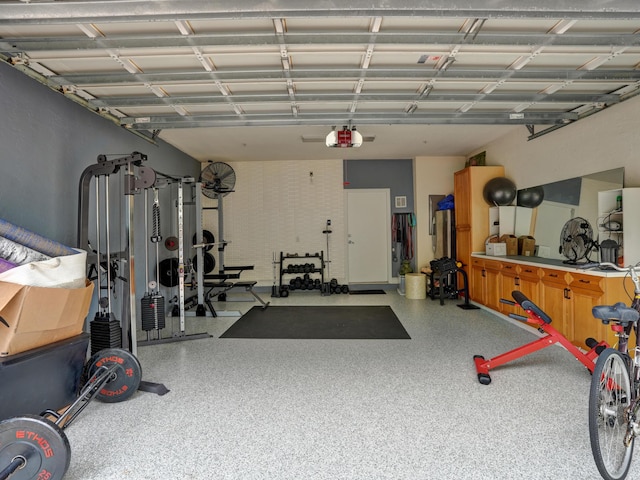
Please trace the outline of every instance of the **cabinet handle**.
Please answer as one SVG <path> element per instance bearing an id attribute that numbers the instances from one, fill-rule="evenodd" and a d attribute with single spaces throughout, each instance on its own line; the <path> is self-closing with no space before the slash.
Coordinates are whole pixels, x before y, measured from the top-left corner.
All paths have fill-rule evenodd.
<path id="1" fill-rule="evenodd" d="M 504 267 L 502 268 L 507 269 L 512 269 L 513 267 L 509 265 L 504 265 Z"/>
<path id="2" fill-rule="evenodd" d="M 558 274 L 549 274 L 550 277 L 554 278 L 558 278 Z"/>
<path id="3" fill-rule="evenodd" d="M 482 277 L 486 277 L 486 270 L 483 269 L 481 275 Z"/>
<path id="4" fill-rule="evenodd" d="M 520 278 L 515 276 L 514 281 L 515 286 L 520 286 Z"/>
<path id="5" fill-rule="evenodd" d="M 590 280 L 580 279 L 579 282 L 589 284 L 591 283 Z"/>
<path id="6" fill-rule="evenodd" d="M 523 270 L 527 273 L 532 273 L 533 271 L 529 269 L 528 269 Z"/>
<path id="7" fill-rule="evenodd" d="M 570 299 L 570 290 L 569 288 L 565 288 L 564 291 L 564 298 L 566 299 Z"/>

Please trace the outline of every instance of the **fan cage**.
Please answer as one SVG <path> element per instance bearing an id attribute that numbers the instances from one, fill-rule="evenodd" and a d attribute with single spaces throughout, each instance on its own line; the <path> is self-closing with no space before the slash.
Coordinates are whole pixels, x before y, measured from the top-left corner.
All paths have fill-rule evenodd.
<path id="1" fill-rule="evenodd" d="M 235 172 L 231 166 L 224 162 L 213 162 L 203 169 L 201 172 L 199 180 L 202 184 L 202 194 L 209 198 L 217 198 L 221 196 L 225 196 L 233 191 L 235 186 L 236 178 Z"/>
<path id="2" fill-rule="evenodd" d="M 561 232 L 560 239 L 560 253 L 564 255 L 567 259 L 566 263 L 574 264 L 583 259 L 588 261 L 588 257 L 594 245 L 593 236 L 593 231 L 589 221 L 582 217 L 574 217 L 566 222 Z"/>

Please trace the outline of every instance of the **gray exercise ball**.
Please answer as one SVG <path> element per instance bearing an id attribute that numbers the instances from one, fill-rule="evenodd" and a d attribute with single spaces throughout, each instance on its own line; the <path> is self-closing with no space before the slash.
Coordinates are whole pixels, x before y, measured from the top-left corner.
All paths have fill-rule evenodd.
<path id="1" fill-rule="evenodd" d="M 506 206 L 511 204 L 515 200 L 517 191 L 516 186 L 513 181 L 505 177 L 497 177 L 488 181 L 485 185 L 483 191 L 483 197 L 488 204 L 492 206 Z"/>
<path id="2" fill-rule="evenodd" d="M 541 186 L 537 186 L 524 189 L 518 191 L 517 196 L 517 205 L 520 206 L 530 208 L 534 208 L 540 205 L 544 199 L 544 188 Z"/>

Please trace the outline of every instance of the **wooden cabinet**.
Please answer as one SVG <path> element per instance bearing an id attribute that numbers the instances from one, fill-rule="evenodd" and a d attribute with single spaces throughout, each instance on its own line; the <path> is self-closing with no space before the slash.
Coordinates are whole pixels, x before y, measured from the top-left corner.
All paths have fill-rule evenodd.
<path id="1" fill-rule="evenodd" d="M 517 269 L 517 265 L 513 263 L 509 263 L 505 262 L 501 272 L 502 277 L 501 282 L 500 298 L 507 300 L 513 300 L 512 292 L 515 290 L 519 290 L 519 279 Z M 507 316 L 510 313 L 522 313 L 518 307 L 503 303 L 499 303 L 499 311 Z"/>
<path id="2" fill-rule="evenodd" d="M 539 273 L 539 268 L 535 267 L 526 266 L 510 262 L 503 262 L 501 273 L 502 277 L 501 283 L 502 285 L 501 298 L 513 300 L 512 292 L 515 290 L 520 291 L 528 298 L 535 303 L 539 304 L 539 284 L 540 280 Z M 500 311 L 507 315 L 510 313 L 524 314 L 521 308 L 502 303 L 500 305 Z"/>
<path id="3" fill-rule="evenodd" d="M 470 271 L 468 275 L 469 279 L 469 289 L 471 293 L 470 296 L 471 300 L 472 300 L 486 306 L 487 301 L 486 292 L 486 283 L 484 269 L 484 260 L 472 257 Z"/>
<path id="4" fill-rule="evenodd" d="M 462 263 L 469 276 L 471 268 L 471 252 L 484 252 L 484 243 L 489 234 L 489 206 L 483 198 L 483 189 L 488 181 L 496 177 L 504 176 L 504 166 L 472 166 L 454 173 L 454 187 L 456 234 L 456 259 Z M 473 282 L 470 282 L 470 296 L 473 300 L 479 293 L 473 291 L 474 287 Z M 461 286 L 462 279 L 458 278 Z"/>
<path id="5" fill-rule="evenodd" d="M 495 310 L 500 310 L 501 277 L 500 273 L 502 266 L 502 262 L 494 260 L 471 258 L 470 289 L 472 284 L 474 292 L 471 297 L 473 300 Z"/>
<path id="6" fill-rule="evenodd" d="M 570 316 L 569 312 L 570 306 L 567 301 L 569 297 L 568 284 L 569 286 L 568 273 L 560 270 L 549 268 L 540 268 L 541 275 L 540 286 L 540 299 L 539 306 L 552 320 L 552 325 L 566 337 L 571 338 L 569 332 Z"/>
<path id="7" fill-rule="evenodd" d="M 495 310 L 500 310 L 501 305 L 500 301 L 502 289 L 502 274 L 501 276 L 502 263 L 498 261 L 486 260 L 485 263 L 484 273 L 486 281 L 486 306 Z"/>
<path id="8" fill-rule="evenodd" d="M 552 320 L 552 325 L 576 346 L 588 349 L 584 341 L 590 337 L 599 341 L 605 340 L 612 345 L 618 341 L 609 327 L 593 317 L 591 310 L 596 305 L 609 305 L 621 301 L 628 305 L 630 301 L 627 292 L 633 292 L 633 287 L 629 279 L 624 280 L 622 276 L 606 276 L 548 266 L 535 266 L 528 263 L 511 260 L 500 260 L 494 257 L 472 256 L 471 261 L 471 269 L 470 282 L 474 288 L 472 300 L 505 315 L 512 313 L 525 314 L 520 309 L 500 302 L 500 298 L 512 300 L 512 291 L 519 290 L 542 309 Z"/>
<path id="9" fill-rule="evenodd" d="M 570 273 L 571 279 L 569 286 L 569 314 L 572 321 L 570 323 L 571 327 L 568 338 L 576 345 L 586 348 L 585 340 L 590 337 L 600 340 L 604 339 L 607 335 L 607 331 L 609 328 L 593 317 L 592 312 L 593 306 L 607 304 L 604 288 L 605 278 L 591 275 L 575 273 Z"/>
<path id="10" fill-rule="evenodd" d="M 535 303 L 539 305 L 540 297 L 539 289 L 540 285 L 540 268 L 526 265 L 519 265 L 517 266 L 519 282 L 519 290 L 521 291 L 530 299 Z"/>

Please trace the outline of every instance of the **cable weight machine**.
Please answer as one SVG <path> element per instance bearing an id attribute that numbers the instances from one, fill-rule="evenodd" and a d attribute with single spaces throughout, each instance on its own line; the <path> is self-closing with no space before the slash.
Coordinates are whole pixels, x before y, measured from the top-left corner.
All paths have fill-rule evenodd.
<path id="1" fill-rule="evenodd" d="M 82 173 L 79 185 L 77 247 L 87 251 L 87 263 L 97 272 L 98 311 L 90 324 L 92 349 L 101 350 L 105 348 L 122 348 L 136 355 L 137 351 L 136 289 L 135 280 L 134 217 L 135 197 L 143 190 L 154 186 L 157 178 L 155 170 L 143 165 L 148 156 L 138 152 L 112 159 L 103 154 L 98 156 L 97 163 L 86 168 Z M 119 173 L 124 197 L 122 218 L 119 224 L 124 227 L 124 247 L 119 251 L 113 252 L 111 246 L 111 224 L 110 211 L 112 207 L 109 193 L 112 187 L 111 176 Z M 123 282 L 121 305 L 121 322 L 116 319 L 113 311 L 112 278 L 119 270 L 120 264 L 125 266 L 123 274 L 117 277 Z M 95 180 L 96 249 L 89 243 L 89 214 L 91 182 Z M 165 395 L 169 391 L 164 385 L 141 381 L 139 390 Z M 102 268 L 106 271 L 107 283 L 105 296 L 101 282 Z M 100 237 L 105 234 L 106 251 L 102 253 Z M 100 221 L 104 212 L 104 222 Z"/>

